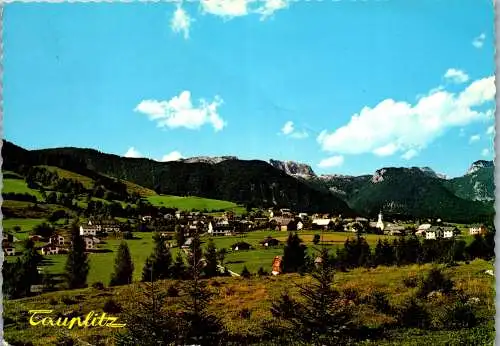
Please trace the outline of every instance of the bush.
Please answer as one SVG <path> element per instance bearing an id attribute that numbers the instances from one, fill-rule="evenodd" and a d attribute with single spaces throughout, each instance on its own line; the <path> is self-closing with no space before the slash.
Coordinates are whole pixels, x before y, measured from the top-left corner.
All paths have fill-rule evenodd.
<path id="1" fill-rule="evenodd" d="M 61 298 L 61 301 L 66 305 L 70 305 L 75 304 L 78 302 L 69 297 L 65 296 Z"/>
<path id="2" fill-rule="evenodd" d="M 383 313 L 392 313 L 392 308 L 388 299 L 385 293 L 378 291 L 374 291 L 368 298 L 368 304 L 372 305 L 375 309 Z"/>
<path id="3" fill-rule="evenodd" d="M 450 307 L 447 310 L 445 321 L 445 328 L 455 329 L 470 328 L 476 326 L 478 321 L 473 307 L 469 303 L 465 302 L 459 300 Z"/>
<path id="4" fill-rule="evenodd" d="M 58 304 L 57 300 L 56 300 L 53 298 L 52 297 L 49 301 L 49 304 L 52 305 L 56 305 Z"/>
<path id="5" fill-rule="evenodd" d="M 403 283 L 406 288 L 414 288 L 418 286 L 418 280 L 416 277 L 412 276 L 408 277 L 403 279 Z"/>
<path id="6" fill-rule="evenodd" d="M 122 310 L 121 306 L 112 299 L 108 299 L 104 305 L 103 310 L 104 312 L 109 313 L 120 313 Z"/>
<path id="7" fill-rule="evenodd" d="M 66 336 L 59 336 L 56 341 L 56 345 L 59 346 L 73 346 L 76 344 L 72 337 Z"/>
<path id="8" fill-rule="evenodd" d="M 101 282 L 95 282 L 92 284 L 92 288 L 94 288 L 99 290 L 103 290 L 104 288 L 104 284 Z"/>
<path id="9" fill-rule="evenodd" d="M 177 297 L 179 296 L 179 292 L 178 288 L 177 288 L 173 285 L 171 285 L 167 290 L 167 295 L 170 297 Z"/>
<path id="10" fill-rule="evenodd" d="M 268 274 L 264 269 L 263 267 L 260 267 L 257 273 L 260 276 L 267 276 Z"/>
<path id="11" fill-rule="evenodd" d="M 251 316 L 251 311 L 247 308 L 245 308 L 241 310 L 239 314 L 241 318 L 245 319 L 249 319 Z"/>
<path id="12" fill-rule="evenodd" d="M 426 328 L 430 323 L 430 316 L 425 307 L 416 300 L 417 299 L 412 298 L 402 307 L 401 307 L 397 313 L 397 320 L 399 325 L 403 327 L 414 328 Z"/>
<path id="13" fill-rule="evenodd" d="M 250 278 L 251 276 L 251 274 L 246 266 L 245 265 L 241 273 L 241 276 L 245 278 Z"/>
<path id="14" fill-rule="evenodd" d="M 438 291 L 444 294 L 449 294 L 453 289 L 453 282 L 449 278 L 445 276 L 441 270 L 437 268 L 432 268 L 428 274 L 422 282 L 418 293 L 419 297 L 426 297 L 430 293 L 434 291 Z"/>

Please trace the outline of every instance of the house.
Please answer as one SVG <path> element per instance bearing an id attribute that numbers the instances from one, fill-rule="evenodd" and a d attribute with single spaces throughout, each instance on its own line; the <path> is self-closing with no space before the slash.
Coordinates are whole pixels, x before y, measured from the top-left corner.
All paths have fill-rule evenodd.
<path id="1" fill-rule="evenodd" d="M 96 246 L 92 238 L 86 237 L 84 238 L 85 244 L 85 250 L 91 250 L 96 248 Z"/>
<path id="2" fill-rule="evenodd" d="M 233 243 L 232 247 L 231 247 L 233 251 L 247 250 L 251 249 L 251 245 L 245 242 L 238 242 L 234 244 Z"/>
<path id="3" fill-rule="evenodd" d="M 6 256 L 15 256 L 16 254 L 16 250 L 14 246 L 7 241 L 3 241 L 2 245 L 4 252 Z"/>
<path id="4" fill-rule="evenodd" d="M 280 274 L 282 270 L 281 266 L 282 262 L 282 256 L 275 256 L 274 260 L 273 258 L 272 268 L 272 272 L 271 270 L 272 275 L 276 275 Z"/>
<path id="5" fill-rule="evenodd" d="M 83 236 L 94 236 L 100 231 L 100 227 L 96 226 L 98 225 L 93 225 L 91 221 L 89 221 L 87 225 L 80 225 L 80 235 Z"/>
<path id="6" fill-rule="evenodd" d="M 274 217 L 269 221 L 272 222 L 274 221 L 276 224 L 276 230 L 287 231 L 288 229 L 288 225 L 295 219 L 287 217 L 280 216 L 278 217 Z"/>
<path id="7" fill-rule="evenodd" d="M 164 219 L 168 220 L 172 220 L 176 217 L 174 215 L 170 214 L 166 214 L 162 217 L 164 217 Z"/>
<path id="8" fill-rule="evenodd" d="M 431 228 L 431 224 L 421 224 L 423 225 L 419 225 L 416 232 L 415 231 L 415 235 L 422 236 L 424 236 L 429 229 Z"/>
<path id="9" fill-rule="evenodd" d="M 101 231 L 110 233 L 119 232 L 121 231 L 120 225 L 117 223 L 113 221 L 104 221 L 102 222 L 101 223 Z"/>
<path id="10" fill-rule="evenodd" d="M 142 216 L 141 220 L 147 222 L 151 221 L 152 217 L 149 215 L 145 215 L 147 216 Z"/>
<path id="11" fill-rule="evenodd" d="M 225 222 L 218 222 L 210 221 L 208 225 L 208 234 L 215 236 L 220 235 L 230 235 L 234 232 L 234 227 L 230 225 L 227 221 Z"/>
<path id="12" fill-rule="evenodd" d="M 53 244 L 48 244 L 42 247 L 41 246 L 41 251 L 42 255 L 49 255 L 60 254 L 64 252 L 63 248 Z"/>
<path id="13" fill-rule="evenodd" d="M 469 234 L 472 235 L 483 235 L 487 232 L 487 228 L 483 225 L 474 225 L 474 226 L 469 228 Z"/>
<path id="14" fill-rule="evenodd" d="M 267 238 L 260 242 L 261 245 L 266 247 L 270 247 L 279 245 L 279 240 L 276 239 L 271 237 L 272 236 L 268 236 Z"/>
<path id="15" fill-rule="evenodd" d="M 331 219 L 327 218 L 315 218 L 314 220 L 313 218 L 312 224 L 313 228 L 326 230 L 328 229 L 331 222 L 333 222 Z"/>
<path id="16" fill-rule="evenodd" d="M 431 226 L 425 233 L 426 239 L 448 238 L 452 238 L 455 236 L 460 234 L 460 232 L 456 227 L 444 226 Z"/>
<path id="17" fill-rule="evenodd" d="M 51 236 L 49 239 L 49 243 L 53 245 L 58 245 L 60 246 L 65 244 L 65 238 L 61 235 L 56 235 L 58 234 Z"/>
<path id="18" fill-rule="evenodd" d="M 403 226 L 394 225 L 390 225 L 385 228 L 384 234 L 389 235 L 404 235 L 405 233 L 405 227 Z"/>
<path id="19" fill-rule="evenodd" d="M 192 243 L 193 239 L 194 238 L 188 238 L 182 246 L 181 248 L 186 249 L 190 247 Z"/>
<path id="20" fill-rule="evenodd" d="M 299 212 L 298 217 L 303 220 L 308 218 L 308 214 L 306 213 L 300 213 Z"/>
<path id="21" fill-rule="evenodd" d="M 35 242 L 40 242 L 44 241 L 44 238 L 40 235 L 33 235 L 29 236 L 29 239 Z"/>

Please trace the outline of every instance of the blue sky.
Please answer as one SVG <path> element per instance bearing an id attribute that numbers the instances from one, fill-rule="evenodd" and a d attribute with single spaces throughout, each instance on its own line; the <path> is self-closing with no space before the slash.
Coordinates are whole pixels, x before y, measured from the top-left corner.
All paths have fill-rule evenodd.
<path id="1" fill-rule="evenodd" d="M 443 1 L 431 0 L 410 1 L 316 2 L 269 0 L 250 2 L 243 0 L 210 0 L 194 3 L 74 4 L 7 4 L 4 13 L 4 138 L 29 149 L 66 146 L 88 147 L 115 154 L 166 160 L 195 156 L 235 155 L 243 159 L 271 159 L 292 160 L 309 164 L 319 174 L 369 174 L 378 168 L 390 166 L 427 166 L 451 176 L 461 175 L 474 160 L 493 159 L 494 114 L 494 49 L 493 2 L 484 0 Z"/>

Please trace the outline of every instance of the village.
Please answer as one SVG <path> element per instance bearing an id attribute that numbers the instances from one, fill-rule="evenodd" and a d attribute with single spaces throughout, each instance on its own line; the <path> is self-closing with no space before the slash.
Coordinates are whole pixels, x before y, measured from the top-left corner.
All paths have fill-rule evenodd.
<path id="1" fill-rule="evenodd" d="M 250 216 L 242 216 L 236 215 L 232 212 L 225 212 L 219 216 L 213 216 L 200 212 L 177 211 L 173 213 L 158 214 L 155 218 L 149 215 L 141 216 L 136 222 L 136 231 L 146 231 L 157 232 L 166 239 L 166 246 L 175 247 L 173 242 L 176 224 L 182 230 L 185 240 L 184 244 L 179 244 L 181 248 L 186 249 L 190 246 L 192 232 L 197 232 L 201 235 L 217 237 L 242 235 L 252 231 L 269 230 L 275 232 L 304 231 L 345 232 L 347 236 L 358 233 L 375 234 L 395 236 L 402 236 L 415 235 L 424 239 L 443 239 L 458 237 L 462 235 L 483 235 L 489 230 L 482 224 L 468 225 L 468 232 L 464 234 L 456 225 L 444 223 L 439 219 L 413 224 L 397 220 L 385 221 L 382 213 L 379 213 L 377 221 L 361 217 L 357 217 L 353 219 L 343 219 L 341 215 L 329 214 L 309 214 L 302 212 L 294 212 L 286 208 L 276 209 L 260 211 Z M 127 235 L 131 233 L 131 223 L 121 223 L 115 220 L 102 220 L 90 218 L 86 221 L 79 224 L 80 234 L 84 239 L 87 252 L 98 252 L 100 242 L 109 237 L 127 239 Z M 47 237 L 37 234 L 30 234 L 29 238 L 38 244 L 37 248 L 42 255 L 67 254 L 70 244 L 67 227 L 62 227 Z M 14 243 L 19 241 L 14 234 L 4 232 L 2 244 L 5 256 L 16 256 L 16 249 Z M 267 238 L 261 242 L 264 246 L 277 245 L 271 237 L 271 244 Z M 235 245 L 231 250 L 236 251 L 244 249 Z"/>

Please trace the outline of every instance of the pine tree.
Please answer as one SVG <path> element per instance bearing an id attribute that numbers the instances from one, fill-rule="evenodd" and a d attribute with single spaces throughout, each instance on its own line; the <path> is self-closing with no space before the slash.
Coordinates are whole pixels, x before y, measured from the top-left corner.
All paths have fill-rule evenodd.
<path id="1" fill-rule="evenodd" d="M 65 275 L 67 284 L 70 289 L 81 288 L 86 287 L 87 278 L 89 270 L 89 261 L 85 250 L 86 246 L 83 237 L 80 236 L 78 227 L 75 222 L 72 226 L 71 235 L 71 247 L 67 259 L 65 267 Z"/>
<path id="2" fill-rule="evenodd" d="M 182 344 L 196 344 L 204 346 L 209 346 L 218 344 L 222 339 L 224 335 L 223 324 L 215 315 L 208 311 L 208 306 L 212 295 L 206 286 L 206 283 L 200 280 L 201 272 L 206 262 L 201 257 L 202 254 L 198 232 L 194 235 L 189 260 L 190 281 L 185 289 L 188 293 L 188 299 L 184 304 L 184 310 L 182 314 L 182 318 L 186 326 L 183 333 Z"/>
<path id="3" fill-rule="evenodd" d="M 122 315 L 123 323 L 126 323 L 126 332 L 115 335 L 115 341 L 117 346 L 154 345 L 169 345 L 177 341 L 182 334 L 183 325 L 182 322 L 174 313 L 165 311 L 162 307 L 166 305 L 167 293 L 161 292 L 157 284 L 152 280 L 154 271 L 154 266 L 149 273 L 151 273 L 150 282 L 146 282 L 145 287 L 141 288 L 139 292 L 142 297 L 134 300 L 137 304 L 134 308 L 124 312 Z"/>
<path id="4" fill-rule="evenodd" d="M 183 245 L 184 245 L 185 241 L 186 241 L 184 231 L 180 224 L 176 224 L 175 227 L 175 232 L 177 244 L 179 248 Z"/>
<path id="5" fill-rule="evenodd" d="M 42 257 L 35 248 L 35 243 L 31 240 L 26 240 L 24 246 L 25 248 L 22 254 L 21 259 L 22 271 L 20 276 L 20 272 L 15 275 L 19 275 L 21 280 L 21 284 L 24 290 L 24 295 L 28 296 L 31 292 L 31 285 L 37 284 L 41 282 L 41 276 L 38 271 L 38 267 L 42 261 Z"/>
<path id="6" fill-rule="evenodd" d="M 171 270 L 172 276 L 172 278 L 177 279 L 184 279 L 186 276 L 186 267 L 181 252 L 178 252 L 174 263 Z"/>
<path id="7" fill-rule="evenodd" d="M 115 260 L 115 270 L 111 278 L 110 282 L 110 286 L 124 285 L 132 283 L 132 279 L 134 268 L 128 245 L 125 241 L 122 241 L 119 246 L 117 256 Z"/>
<path id="8" fill-rule="evenodd" d="M 198 232 L 195 232 L 192 237 L 192 241 L 189 248 L 188 261 L 188 272 L 190 275 L 194 272 L 196 268 L 193 267 L 194 263 L 197 263 L 203 259 L 203 252 L 201 247 L 201 243 L 200 236 Z"/>
<path id="9" fill-rule="evenodd" d="M 306 254 L 307 248 L 302 242 L 297 233 L 291 233 L 290 231 L 287 243 L 284 249 L 283 260 L 283 272 L 288 273 L 297 272 L 303 268 L 306 264 Z"/>
<path id="10" fill-rule="evenodd" d="M 353 314 L 350 308 L 337 290 L 332 285 L 334 277 L 333 263 L 331 261 L 327 250 L 323 249 L 320 256 L 322 260 L 316 269 L 312 271 L 313 283 L 306 285 L 298 285 L 301 301 L 295 301 L 286 293 L 282 294 L 281 299 L 272 305 L 271 311 L 274 317 L 287 321 L 292 325 L 291 330 L 288 330 L 284 333 L 292 333 L 291 338 L 299 338 L 317 345 L 339 345 L 344 344 L 350 337 L 350 331 L 352 324 Z"/>
<path id="11" fill-rule="evenodd" d="M 217 276 L 219 272 L 218 269 L 218 261 L 217 250 L 214 243 L 212 239 L 209 239 L 206 250 L 205 257 L 206 261 L 206 265 L 204 268 L 204 272 L 207 277 L 212 277 Z"/>
<path id="12" fill-rule="evenodd" d="M 383 261 L 384 265 L 391 266 L 395 263 L 395 253 L 394 248 L 389 242 L 387 239 L 384 239 L 383 244 Z"/>
<path id="13" fill-rule="evenodd" d="M 155 245 L 153 252 L 146 261 L 145 265 L 143 269 L 143 281 L 149 281 L 148 278 L 152 277 L 153 281 L 166 279 L 171 277 L 172 256 L 170 250 L 166 245 L 164 240 L 159 234 L 155 233 L 153 237 Z M 155 268 L 154 272 L 151 271 L 151 267 Z"/>
<path id="14" fill-rule="evenodd" d="M 250 272 L 246 266 L 247 265 L 245 265 L 240 275 L 245 278 L 249 278 L 251 277 L 251 273 Z"/>
<path id="15" fill-rule="evenodd" d="M 376 245 L 374 253 L 374 264 L 378 266 L 379 265 L 385 265 L 384 247 L 381 239 L 379 238 Z"/>

